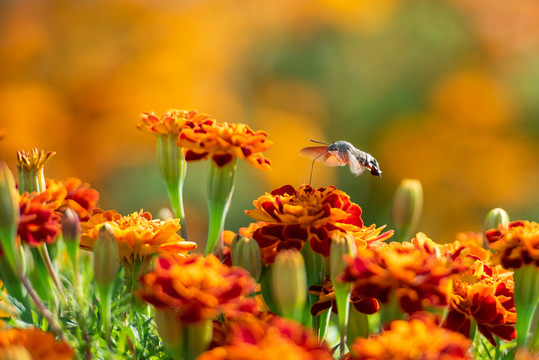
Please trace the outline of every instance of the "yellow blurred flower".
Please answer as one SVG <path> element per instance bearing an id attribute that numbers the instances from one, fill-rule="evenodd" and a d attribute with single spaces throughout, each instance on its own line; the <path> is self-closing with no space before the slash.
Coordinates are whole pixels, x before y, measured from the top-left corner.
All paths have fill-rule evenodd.
<path id="1" fill-rule="evenodd" d="M 178 219 L 169 219 L 163 220 L 153 219 L 150 213 L 141 211 L 125 216 L 119 214 L 113 210 L 104 211 L 96 209 L 88 221 L 81 224 L 81 249 L 92 250 L 99 234 L 99 230 L 106 222 L 111 226 L 119 248 L 119 257 L 122 264 L 127 267 L 134 265 L 137 259 L 144 263 L 150 262 L 152 255 L 164 255 L 171 254 L 181 256 L 196 248 L 196 243 L 183 240 L 177 233 L 180 227 Z"/>
<path id="2" fill-rule="evenodd" d="M 57 341 L 52 333 L 46 332 L 35 328 L 19 329 L 13 329 L 0 331 L 0 360 L 7 356 L 17 356 L 8 358 L 40 360 L 68 360 L 73 359 L 74 351 L 70 348 L 68 344 L 63 341 Z"/>

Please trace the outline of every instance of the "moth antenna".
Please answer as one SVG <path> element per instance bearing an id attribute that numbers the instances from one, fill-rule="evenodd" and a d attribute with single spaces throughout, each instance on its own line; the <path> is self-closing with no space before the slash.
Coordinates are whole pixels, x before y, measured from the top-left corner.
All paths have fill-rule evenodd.
<path id="1" fill-rule="evenodd" d="M 326 148 L 326 150 L 318 155 L 313 159 L 311 169 L 309 182 L 309 186 L 311 185 L 312 177 L 314 166 L 315 161 L 321 156 L 327 152 L 328 151 Z M 322 142 L 321 144 L 323 144 Z"/>
<path id="2" fill-rule="evenodd" d="M 327 145 L 331 145 L 328 143 L 326 143 L 310 139 L 309 140 L 309 141 L 320 144 Z"/>

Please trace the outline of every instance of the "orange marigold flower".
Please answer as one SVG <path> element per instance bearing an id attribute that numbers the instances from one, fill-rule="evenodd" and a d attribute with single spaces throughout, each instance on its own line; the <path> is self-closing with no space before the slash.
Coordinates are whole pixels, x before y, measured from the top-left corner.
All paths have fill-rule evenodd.
<path id="1" fill-rule="evenodd" d="M 252 293 L 255 287 L 255 283 L 246 270 L 235 267 L 229 267 L 220 263 L 219 259 L 212 255 L 205 257 L 195 255 L 188 258 L 178 258 L 174 259 L 166 257 L 159 258 L 153 271 L 146 274 L 141 278 L 142 289 L 137 292 L 140 297 L 157 308 L 168 308 L 177 312 L 180 321 L 187 323 L 194 323 L 217 316 L 226 305 L 233 302 L 240 301 L 241 296 Z"/>
<path id="2" fill-rule="evenodd" d="M 254 231 L 252 237 L 259 243 L 263 260 L 267 263 L 272 263 L 278 251 L 291 248 L 301 249 L 309 238 L 311 248 L 316 252 L 329 257 L 331 241 L 335 232 L 348 232 L 354 234 L 360 248 L 366 247 L 366 243 L 380 240 L 391 236 L 392 231 L 379 235 L 382 228 L 376 230 L 374 226 L 365 229 L 361 215 L 362 211 L 359 205 L 351 202 L 348 195 L 332 186 L 324 188 L 315 189 L 308 185 L 303 185 L 297 190 L 290 185 L 286 185 L 260 197 L 254 202 L 256 209 L 246 211 L 247 214 L 256 220 L 264 222 L 266 224 L 258 224 L 258 228 Z"/>
<path id="3" fill-rule="evenodd" d="M 96 208 L 88 221 L 81 224 L 81 249 L 92 250 L 99 233 L 99 229 L 106 223 L 111 224 L 119 249 L 119 257 L 122 264 L 127 267 L 133 266 L 137 259 L 144 263 L 150 262 L 152 256 L 157 254 L 161 255 L 172 254 L 181 256 L 196 248 L 196 243 L 183 240 L 177 233 L 180 227 L 178 219 L 169 219 L 163 220 L 153 219 L 150 213 L 141 211 L 125 216 L 120 215 L 115 210 L 104 211 Z"/>
<path id="4" fill-rule="evenodd" d="M 495 251 L 494 259 L 495 263 L 500 264 L 507 269 L 517 269 L 524 265 L 531 264 L 539 267 L 539 224 L 535 222 L 525 221 L 512 221 L 505 229 L 502 225 L 497 229 L 488 230 L 485 234 L 487 242 L 491 248 Z"/>
<path id="5" fill-rule="evenodd" d="M 463 264 L 467 268 L 454 279 L 453 287 L 449 299 L 449 311 L 444 326 L 452 330 L 458 331 L 469 338 L 472 318 L 477 324 L 478 330 L 496 347 L 495 335 L 507 341 L 513 340 L 516 336 L 516 332 L 514 326 L 516 322 L 516 311 L 513 296 L 514 286 L 511 273 L 504 270 L 499 266 L 492 266 L 490 262 L 490 252 L 483 249 L 478 245 L 477 238 L 465 243 L 458 241 L 440 246 L 441 253 L 447 253 L 455 260 Z"/>
<path id="6" fill-rule="evenodd" d="M 333 313 L 338 313 L 337 309 L 336 298 L 332 282 L 330 277 L 327 277 L 322 280 L 322 285 L 313 285 L 309 287 L 309 292 L 314 295 L 318 296 L 319 300 L 311 307 L 311 312 L 312 316 L 317 316 L 323 312 L 331 308 Z M 352 292 L 350 301 L 357 311 L 366 314 L 371 314 L 376 313 L 379 309 L 379 304 L 377 300 L 371 297 L 359 295 Z"/>
<path id="7" fill-rule="evenodd" d="M 240 360 L 257 359 L 266 360 L 275 359 L 286 360 L 290 359 L 323 360 L 332 360 L 330 350 L 326 343 L 319 343 L 317 338 L 311 330 L 298 323 L 275 316 L 264 321 L 253 316 L 231 324 L 230 344 L 213 348 L 199 356 L 196 360 Z"/>
<path id="8" fill-rule="evenodd" d="M 141 118 L 142 123 L 137 125 L 138 129 L 158 135 L 166 135 L 170 134 L 178 136 L 183 126 L 190 122 L 211 124 L 215 122 L 215 120 L 210 119 L 209 115 L 204 113 L 200 113 L 196 110 L 170 110 L 163 114 L 160 119 L 154 112 L 147 113 L 143 113 Z"/>
<path id="9" fill-rule="evenodd" d="M 99 193 L 94 189 L 92 189 L 88 183 L 83 183 L 80 179 L 74 178 L 68 178 L 65 182 L 57 180 L 46 179 L 46 188 L 52 192 L 54 199 L 60 202 L 60 205 L 57 211 L 62 212 L 68 207 L 77 213 L 81 221 L 86 221 L 90 218 L 90 213 L 95 209 L 99 198 Z"/>
<path id="10" fill-rule="evenodd" d="M 459 359 L 469 359 L 468 352 L 472 342 L 462 334 L 440 327 L 431 318 L 425 317 L 420 319 L 415 318 L 408 321 L 397 320 L 390 323 L 387 329 L 380 334 L 374 335 L 369 338 L 357 338 L 350 347 L 351 353 L 355 360 L 373 359 L 397 359 L 401 360 L 430 359 L 450 360 Z"/>
<path id="11" fill-rule="evenodd" d="M 27 354 L 27 358 L 38 360 L 64 360 L 73 359 L 74 351 L 70 348 L 68 344 L 63 341 L 57 341 L 52 333 L 43 331 L 35 328 L 21 329 L 17 329 L 13 328 L 8 330 L 0 331 L 0 359 L 9 354 L 13 356 L 19 355 L 23 356 Z"/>
<path id="12" fill-rule="evenodd" d="M 18 236 L 21 241 L 32 246 L 37 246 L 43 243 L 49 244 L 54 242 L 61 229 L 60 216 L 54 211 L 59 207 L 59 202 L 53 200 L 52 192 L 46 191 L 39 193 L 34 192 L 30 193 L 25 192 L 19 197 L 20 217 L 18 231 Z"/>
<path id="13" fill-rule="evenodd" d="M 439 306 L 445 306 L 451 289 L 451 277 L 462 269 L 460 265 L 443 256 L 433 246 L 431 251 L 429 250 L 433 243 L 430 239 L 431 243 L 423 241 L 415 244 L 406 242 L 402 243 L 394 242 L 386 246 L 379 246 L 359 251 L 355 259 L 348 258 L 348 266 L 339 279 L 353 283 L 353 294 L 367 297 L 371 296 L 383 303 L 388 303 L 391 294 L 397 297 L 401 307 L 407 314 L 422 310 L 424 304 Z"/>
<path id="14" fill-rule="evenodd" d="M 267 139 L 267 134 L 262 131 L 254 131 L 244 124 L 234 124 L 211 122 L 188 122 L 181 130 L 177 145 L 183 148 L 186 161 L 193 161 L 210 158 L 217 166 L 221 167 L 226 165 L 236 158 L 243 159 L 255 167 L 262 170 L 267 170 L 271 169 L 271 164 L 270 160 L 264 157 L 261 153 L 270 149 L 272 142 Z"/>

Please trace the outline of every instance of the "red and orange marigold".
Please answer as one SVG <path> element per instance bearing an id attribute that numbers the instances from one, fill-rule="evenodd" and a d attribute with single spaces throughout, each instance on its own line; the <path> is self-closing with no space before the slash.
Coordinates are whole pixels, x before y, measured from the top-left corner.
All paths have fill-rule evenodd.
<path id="1" fill-rule="evenodd" d="M 212 255 L 205 257 L 197 255 L 186 258 L 178 258 L 164 257 L 157 260 L 154 270 L 144 275 L 141 279 L 142 288 L 137 292 L 138 296 L 159 309 L 172 310 L 178 317 L 180 321 L 187 323 L 193 323 L 212 318 L 216 316 L 231 303 L 241 301 L 241 297 L 252 293 L 255 287 L 255 283 L 246 270 L 221 264 L 218 258 Z"/>
<path id="2" fill-rule="evenodd" d="M 147 113 L 143 113 L 141 117 L 142 123 L 137 125 L 138 129 L 157 135 L 171 135 L 178 136 L 185 125 L 190 122 L 197 123 L 213 124 L 216 120 L 210 119 L 209 115 L 204 113 L 200 113 L 196 110 L 170 110 L 163 114 L 160 119 L 154 112 Z"/>
<path id="3" fill-rule="evenodd" d="M 488 230 L 485 235 L 490 248 L 495 251 L 493 261 L 507 269 L 517 269 L 524 265 L 531 264 L 539 267 L 539 224 L 535 222 L 525 221 L 520 220 L 511 222 L 505 229 L 502 225 L 497 229 Z"/>
<path id="4" fill-rule="evenodd" d="M 515 326 L 516 318 L 516 311 L 513 296 L 514 285 L 511 273 L 498 266 L 491 265 L 490 252 L 481 248 L 476 239 L 463 242 L 457 241 L 439 246 L 441 252 L 449 255 L 453 260 L 461 263 L 465 268 L 454 280 L 449 302 L 449 311 L 444 323 L 445 327 L 469 337 L 473 319 L 477 325 L 478 330 L 487 338 L 490 343 L 496 346 L 495 335 L 507 341 L 513 340 L 516 336 Z M 471 240 L 467 235 L 466 240 Z"/>
<path id="5" fill-rule="evenodd" d="M 253 359 L 268 360 L 272 359 L 289 360 L 329 360 L 333 358 L 326 343 L 320 343 L 311 330 L 295 322 L 275 316 L 268 319 L 261 319 L 257 317 L 251 316 L 231 324 L 230 334 L 227 339 L 229 343 L 222 346 L 215 347 L 199 356 L 196 360 L 244 360 Z"/>
<path id="6" fill-rule="evenodd" d="M 21 242 L 25 243 L 31 246 L 37 246 L 43 243 L 49 244 L 54 242 L 61 229 L 60 221 L 60 217 L 55 211 L 59 206 L 59 202 L 54 200 L 51 192 L 47 190 L 40 193 L 33 192 L 29 193 L 26 192 L 20 195 L 19 199 L 20 217 L 18 228 L 18 236 Z"/>
<path id="7" fill-rule="evenodd" d="M 132 266 L 138 260 L 144 263 L 150 262 L 152 255 L 164 255 L 171 254 L 181 256 L 196 248 L 196 243 L 187 241 L 181 238 L 177 233 L 180 227 L 178 219 L 169 219 L 163 220 L 153 219 L 150 213 L 142 211 L 123 216 L 112 210 L 104 211 L 96 208 L 88 221 L 81 224 L 81 249 L 92 250 L 99 234 L 99 230 L 106 222 L 111 226 L 118 245 L 120 262 L 125 266 Z"/>
<path id="8" fill-rule="evenodd" d="M 347 258 L 348 266 L 339 279 L 353 283 L 352 294 L 356 296 L 370 296 L 383 303 L 388 303 L 391 296 L 396 296 L 401 307 L 407 314 L 422 310 L 424 305 L 445 306 L 450 293 L 452 277 L 462 269 L 460 265 L 451 261 L 448 257 L 440 255 L 439 251 L 436 251 L 432 241 L 428 238 L 429 242 L 423 241 L 412 243 L 405 242 L 401 244 L 394 242 L 386 246 L 379 246 L 359 251 L 355 258 Z"/>
<path id="9" fill-rule="evenodd" d="M 177 145 L 183 148 L 186 161 L 193 161 L 210 158 L 219 167 L 225 166 L 236 158 L 243 159 L 256 168 L 263 170 L 267 170 L 271 169 L 271 161 L 263 156 L 262 152 L 269 150 L 272 145 L 271 141 L 267 140 L 267 134 L 262 131 L 254 131 L 244 124 L 234 123 L 227 123 L 209 122 L 188 122 L 182 128 L 178 138 Z"/>
<path id="10" fill-rule="evenodd" d="M 246 211 L 247 214 L 256 220 L 264 222 L 258 225 L 252 236 L 259 243 L 263 260 L 267 263 L 272 263 L 277 253 L 281 250 L 292 248 L 301 250 L 308 239 L 312 250 L 325 256 L 329 256 L 331 241 L 336 232 L 350 233 L 354 235 L 358 248 L 365 248 L 369 243 L 385 239 L 391 236 L 393 232 L 380 233 L 383 228 L 365 227 L 361 216 L 362 211 L 359 205 L 351 202 L 348 195 L 332 186 L 324 188 L 315 189 L 308 185 L 302 185 L 297 190 L 290 185 L 286 185 L 260 197 L 254 201 L 255 209 Z"/>
<path id="11" fill-rule="evenodd" d="M 402 360 L 431 359 L 448 360 L 469 359 L 468 350 L 472 344 L 471 340 L 459 333 L 440 327 L 430 316 L 421 316 L 407 321 L 399 320 L 391 322 L 386 330 L 378 335 L 374 335 L 368 338 L 357 338 L 350 347 L 353 360 L 396 359 Z"/>
<path id="12" fill-rule="evenodd" d="M 64 181 L 46 179 L 46 189 L 52 192 L 54 200 L 58 201 L 60 205 L 57 211 L 62 212 L 65 208 L 69 208 L 76 212 L 82 222 L 89 219 L 91 213 L 96 207 L 99 197 L 99 193 L 94 189 L 92 189 L 88 183 L 84 183 L 79 179 L 71 177 Z"/>
<path id="13" fill-rule="evenodd" d="M 22 329 L 14 328 L 8 330 L 0 331 L 0 359 L 6 358 L 13 359 L 53 360 L 68 360 L 73 359 L 74 352 L 66 342 L 55 340 L 55 336 L 51 333 L 40 330 L 36 328 L 32 328 Z"/>

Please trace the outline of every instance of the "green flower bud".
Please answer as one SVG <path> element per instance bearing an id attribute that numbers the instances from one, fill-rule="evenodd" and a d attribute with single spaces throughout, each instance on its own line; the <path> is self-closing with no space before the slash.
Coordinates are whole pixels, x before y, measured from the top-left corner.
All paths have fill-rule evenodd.
<path id="1" fill-rule="evenodd" d="M 415 232 L 420 220 L 423 204 L 423 192 L 421 182 L 413 179 L 403 179 L 401 182 L 394 195 L 391 214 L 393 223 L 397 232 L 398 240 L 401 242 L 409 239 L 411 235 Z"/>
<path id="2" fill-rule="evenodd" d="M 173 310 L 165 309 L 156 309 L 155 316 L 155 320 L 159 334 L 173 358 L 177 360 L 194 359 L 206 350 L 210 344 L 212 337 L 212 323 L 211 319 L 206 319 L 196 323 L 185 323 L 181 322 L 178 316 Z"/>
<path id="3" fill-rule="evenodd" d="M 0 162 L 0 241 L 2 257 L 0 261 L 6 261 L 15 274 L 20 274 L 21 270 L 21 261 L 20 254 L 17 250 L 17 245 L 16 238 L 20 213 L 19 208 L 19 198 L 15 186 L 15 182 L 12 173 L 4 162 Z"/>
<path id="4" fill-rule="evenodd" d="M 119 252 L 117 243 L 111 226 L 106 222 L 100 229 L 98 238 L 94 246 L 94 279 L 97 284 L 103 286 L 107 286 L 114 283 L 119 269 Z"/>
<path id="5" fill-rule="evenodd" d="M 67 208 L 62 215 L 62 231 L 63 239 L 66 244 L 67 249 L 69 256 L 73 259 L 78 257 L 78 253 L 80 240 L 81 231 L 80 222 L 78 215 L 71 209 Z"/>
<path id="6" fill-rule="evenodd" d="M 119 251 L 117 242 L 114 235 L 112 227 L 107 222 L 100 228 L 98 237 L 94 246 L 94 277 L 99 297 L 100 312 L 107 341 L 110 347 L 112 343 L 111 333 L 112 329 L 111 316 L 112 294 L 119 267 Z"/>
<path id="7" fill-rule="evenodd" d="M 241 267 L 249 272 L 251 276 L 258 282 L 261 272 L 262 265 L 261 261 L 260 248 L 257 242 L 251 238 L 242 236 L 238 234 L 233 240 L 231 246 L 231 259 L 233 265 Z"/>
<path id="8" fill-rule="evenodd" d="M 334 287 L 337 282 L 338 277 L 344 270 L 347 264 L 343 259 L 344 255 L 349 255 L 353 257 L 357 254 L 355 241 L 352 235 L 347 233 L 338 233 L 333 237 L 330 250 L 330 273 L 333 280 Z"/>
<path id="9" fill-rule="evenodd" d="M 301 254 L 296 250 L 285 250 L 278 253 L 272 266 L 272 286 L 274 299 L 277 306 L 283 316 L 296 320 L 301 319 L 303 308 L 305 305 L 307 297 L 305 262 Z"/>
<path id="10" fill-rule="evenodd" d="M 340 337 L 340 349 L 341 357 L 344 353 L 347 330 L 349 319 L 349 307 L 351 292 L 351 283 L 338 281 L 338 277 L 342 274 L 347 264 L 343 259 L 344 255 L 356 256 L 356 246 L 354 238 L 351 234 L 343 233 L 338 233 L 333 237 L 330 250 L 330 272 L 334 288 L 337 307 Z"/>
<path id="11" fill-rule="evenodd" d="M 495 208 L 490 210 L 487 215 L 485 219 L 484 226 L 484 232 L 491 229 L 497 229 L 499 224 L 503 224 L 501 225 L 506 228 L 510 221 L 508 213 L 504 209 L 500 208 Z"/>

